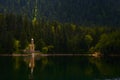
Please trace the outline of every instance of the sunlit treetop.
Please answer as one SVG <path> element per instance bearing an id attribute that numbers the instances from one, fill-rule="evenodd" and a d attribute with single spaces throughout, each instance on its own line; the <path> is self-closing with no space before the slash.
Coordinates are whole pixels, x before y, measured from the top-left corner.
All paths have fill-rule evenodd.
<path id="1" fill-rule="evenodd" d="M 37 23 L 37 17 L 38 11 L 37 4 L 37 0 L 36 0 L 35 5 L 34 12 L 34 16 L 32 20 L 32 23 L 34 27 Z"/>

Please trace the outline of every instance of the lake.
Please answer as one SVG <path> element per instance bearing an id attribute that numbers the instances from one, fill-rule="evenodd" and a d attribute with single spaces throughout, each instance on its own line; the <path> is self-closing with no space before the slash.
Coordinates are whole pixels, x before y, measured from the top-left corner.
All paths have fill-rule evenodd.
<path id="1" fill-rule="evenodd" d="M 114 79 L 119 80 L 120 78 L 120 61 L 119 57 L 99 58 L 90 57 L 78 56 L 51 56 L 47 57 L 40 57 L 42 58 L 35 61 L 35 66 L 33 74 L 30 73 L 30 68 L 29 68 L 27 60 L 25 60 L 25 57 L 0 57 L 0 80 L 102 80 L 110 80 Z"/>

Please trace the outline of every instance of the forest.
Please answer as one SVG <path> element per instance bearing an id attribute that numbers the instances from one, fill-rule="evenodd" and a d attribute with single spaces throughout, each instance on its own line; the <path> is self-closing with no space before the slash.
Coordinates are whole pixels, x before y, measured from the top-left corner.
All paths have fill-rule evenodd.
<path id="1" fill-rule="evenodd" d="M 37 4 L 36 2 L 35 4 L 36 0 L 4 0 L 0 0 L 0 13 L 9 14 L 7 13 L 12 13 L 21 15 L 25 15 L 25 13 L 28 17 L 28 18 L 32 19 L 34 14 L 34 9 L 36 5 L 37 9 L 37 18 L 40 19 L 45 18 L 50 20 L 56 20 L 60 22 L 68 22 L 78 24 L 83 24 L 89 26 L 90 24 L 94 24 L 98 25 L 98 24 L 111 26 L 119 26 L 120 24 L 120 4 L 120 0 L 115 0 L 117 1 L 111 0 L 37 0 Z"/>
<path id="2" fill-rule="evenodd" d="M 120 54 L 120 28 L 113 25 L 114 26 L 110 26 L 102 25 L 102 26 L 94 24 L 90 26 L 89 25 L 85 26 L 86 25 L 81 25 L 70 23 L 62 23 L 58 21 L 51 21 L 43 19 L 39 20 L 35 20 L 31 21 L 28 17 L 24 15 L 25 16 L 10 14 L 2 14 L 1 12 L 0 17 L 0 53 L 11 54 L 16 50 L 16 43 L 18 40 L 19 44 L 17 47 L 19 50 L 22 50 L 26 48 L 30 42 L 31 38 L 34 38 L 35 42 L 36 50 L 43 51 L 43 50 L 47 50 L 48 53 L 71 53 L 82 53 L 86 54 L 87 53 L 91 53 L 96 51 L 100 51 L 103 54 L 107 54 L 105 55 L 112 54 Z"/>

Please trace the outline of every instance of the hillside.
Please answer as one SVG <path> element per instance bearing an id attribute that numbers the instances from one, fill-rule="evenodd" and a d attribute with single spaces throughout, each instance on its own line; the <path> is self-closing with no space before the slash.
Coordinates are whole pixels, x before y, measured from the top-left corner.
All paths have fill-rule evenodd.
<path id="1" fill-rule="evenodd" d="M 48 20 L 56 20 L 62 22 L 70 22 L 85 25 L 91 25 L 95 24 L 100 25 L 117 26 L 119 26 L 120 24 L 120 0 L 38 0 L 37 3 L 37 7 L 38 11 L 37 13 L 38 19 L 41 19 L 46 18 Z M 0 0 L 0 12 L 3 13 L 7 13 L 24 14 L 28 16 L 31 20 L 33 18 L 34 12 L 35 0 L 4 0 Z"/>

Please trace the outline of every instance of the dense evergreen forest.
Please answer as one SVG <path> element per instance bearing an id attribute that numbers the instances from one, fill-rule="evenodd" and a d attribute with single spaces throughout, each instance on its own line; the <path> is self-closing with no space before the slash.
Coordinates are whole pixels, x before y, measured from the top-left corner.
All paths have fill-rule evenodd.
<path id="1" fill-rule="evenodd" d="M 7 15 L 0 14 L 0 53 L 13 53 L 16 49 L 16 44 L 17 40 L 19 42 L 18 49 L 21 50 L 25 49 L 30 42 L 31 38 L 34 38 L 35 42 L 36 50 L 40 50 L 41 51 L 45 49 L 46 49 L 51 53 L 85 53 L 90 52 L 99 51 L 104 54 L 120 54 L 120 29 L 119 27 L 111 26 L 100 26 L 96 25 L 88 26 L 78 25 L 71 23 L 61 23 L 57 21 L 48 21 L 43 19 L 41 20 L 37 20 L 33 21 L 29 20 L 27 16 L 16 15 L 12 14 L 5 14 Z"/>
<path id="2" fill-rule="evenodd" d="M 34 7 L 37 6 L 37 16 L 39 19 L 44 18 L 51 20 L 56 20 L 60 22 L 68 22 L 78 24 L 83 24 L 89 26 L 91 24 L 96 24 L 112 26 L 119 26 L 120 24 L 120 0 L 37 0 L 37 4 L 35 4 L 36 0 L 4 0 L 0 0 L 0 13 L 11 13 L 23 15 L 25 14 L 30 18 L 32 19 L 34 14 Z"/>

